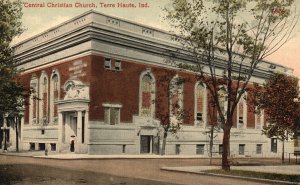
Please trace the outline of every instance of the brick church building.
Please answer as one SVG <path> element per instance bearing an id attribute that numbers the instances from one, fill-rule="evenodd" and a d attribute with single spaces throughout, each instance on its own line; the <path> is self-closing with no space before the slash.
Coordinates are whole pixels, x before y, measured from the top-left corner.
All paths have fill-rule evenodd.
<path id="1" fill-rule="evenodd" d="M 208 106 L 208 90 L 197 82 L 194 74 L 177 69 L 165 62 L 168 51 L 180 48 L 171 38 L 169 33 L 151 27 L 92 11 L 89 11 L 76 17 L 16 45 L 16 60 L 24 71 L 20 76 L 21 81 L 26 87 L 31 87 L 34 91 L 29 100 L 29 105 L 25 107 L 24 117 L 20 130 L 20 142 L 23 150 L 44 150 L 47 146 L 50 150 L 64 153 L 69 152 L 93 154 L 159 154 L 162 144 L 162 130 L 159 114 L 170 114 L 169 108 L 165 108 L 168 101 L 173 102 L 163 93 L 177 94 L 176 99 L 192 116 L 184 119 L 184 123 L 176 136 L 170 135 L 167 139 L 166 154 L 193 155 L 208 156 L 209 146 L 209 137 L 207 133 L 209 129 Z M 261 134 L 261 127 L 266 124 L 264 114 L 255 114 L 249 110 L 246 100 L 241 100 L 237 108 L 236 117 L 231 136 L 231 153 L 238 156 L 246 156 L 269 157 L 280 156 L 281 142 L 274 138 L 270 139 Z M 267 76 L 274 71 L 292 74 L 293 70 L 286 67 L 268 62 L 262 62 L 252 78 L 252 82 L 263 83 Z M 222 131 L 216 133 L 213 150 L 216 156 L 222 151 Z M 189 83 L 184 83 L 175 88 L 177 92 L 171 92 L 167 85 L 179 79 L 188 79 Z M 286 146 L 287 153 L 294 150 L 293 143 L 289 142 Z"/>

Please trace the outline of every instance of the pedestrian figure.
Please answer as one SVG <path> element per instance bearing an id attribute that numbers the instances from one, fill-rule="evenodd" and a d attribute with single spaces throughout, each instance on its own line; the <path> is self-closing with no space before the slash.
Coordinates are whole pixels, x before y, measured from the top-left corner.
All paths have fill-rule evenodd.
<path id="1" fill-rule="evenodd" d="M 73 135 L 71 136 L 70 147 L 70 151 L 73 152 L 75 151 L 75 147 L 74 144 L 75 146 L 75 141 L 74 140 L 75 136 Z"/>

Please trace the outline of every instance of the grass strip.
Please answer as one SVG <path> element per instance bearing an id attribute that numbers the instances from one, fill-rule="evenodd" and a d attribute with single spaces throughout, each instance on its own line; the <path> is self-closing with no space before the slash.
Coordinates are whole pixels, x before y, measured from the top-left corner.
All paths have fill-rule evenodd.
<path id="1" fill-rule="evenodd" d="M 265 179 L 274 180 L 284 181 L 295 182 L 300 182 L 300 175 L 294 175 L 280 174 L 272 173 L 256 172 L 252 171 L 236 170 L 225 171 L 223 170 L 206 170 L 202 172 L 209 173 L 217 174 L 228 175 L 237 176 L 248 177 Z"/>

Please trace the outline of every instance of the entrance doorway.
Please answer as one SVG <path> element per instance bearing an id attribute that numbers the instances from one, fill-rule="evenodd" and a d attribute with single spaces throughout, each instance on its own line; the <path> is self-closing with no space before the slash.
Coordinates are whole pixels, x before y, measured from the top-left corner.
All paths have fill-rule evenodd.
<path id="1" fill-rule="evenodd" d="M 159 137 L 157 136 L 146 135 L 142 135 L 140 139 L 140 153 L 143 154 L 159 154 Z"/>
<path id="2" fill-rule="evenodd" d="M 71 140 L 70 145 L 70 152 L 74 152 L 75 150 L 75 141 L 73 140 Z"/>

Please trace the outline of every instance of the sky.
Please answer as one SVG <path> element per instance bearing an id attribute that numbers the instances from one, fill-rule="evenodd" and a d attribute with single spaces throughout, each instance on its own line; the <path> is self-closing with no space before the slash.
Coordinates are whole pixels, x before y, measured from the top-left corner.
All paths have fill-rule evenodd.
<path id="1" fill-rule="evenodd" d="M 168 31 L 171 30 L 167 22 L 163 20 L 163 13 L 162 8 L 167 7 L 170 0 L 22 0 L 23 4 L 23 13 L 22 22 L 25 29 L 24 33 L 18 37 L 14 39 L 14 43 L 17 43 L 31 37 L 48 29 L 91 9 L 105 14 L 114 16 L 150 26 Z M 276 52 L 267 58 L 268 61 L 286 66 L 294 69 L 294 75 L 300 78 L 300 54 L 297 52 L 300 52 L 300 20 L 294 29 L 293 38 Z M 58 3 L 72 4 L 73 8 L 63 8 L 47 7 L 47 5 L 55 4 Z M 127 8 L 117 7 L 118 3 L 136 4 L 136 8 Z M 45 7 L 30 7 L 31 4 L 45 3 Z M 88 4 L 94 6 L 94 8 L 88 7 L 75 7 L 76 3 L 81 5 Z M 300 0 L 295 0 L 296 7 L 300 7 Z M 139 4 L 144 4 L 148 3 L 146 7 L 139 7 Z"/>

